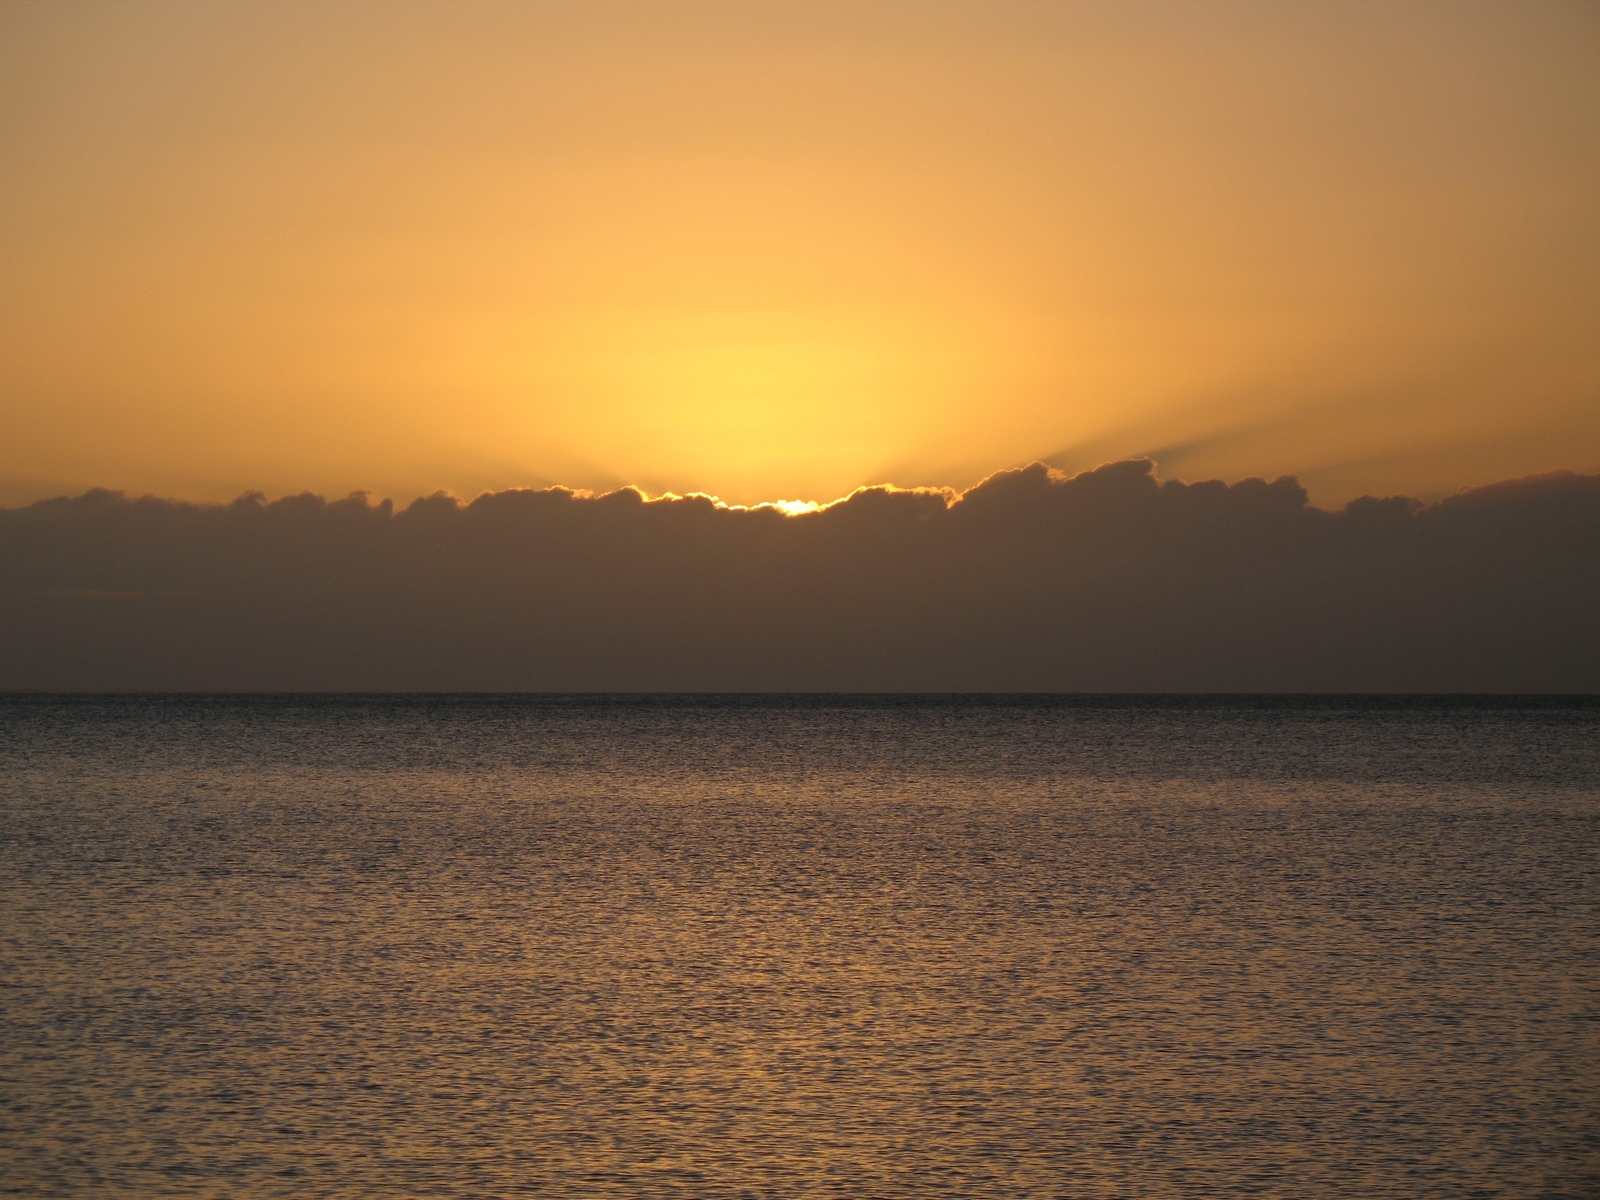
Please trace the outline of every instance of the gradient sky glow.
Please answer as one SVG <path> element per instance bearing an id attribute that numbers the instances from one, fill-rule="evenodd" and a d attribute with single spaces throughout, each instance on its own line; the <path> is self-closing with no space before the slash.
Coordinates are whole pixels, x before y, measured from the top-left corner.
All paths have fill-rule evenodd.
<path id="1" fill-rule="evenodd" d="M 1182 477 L 1297 474 L 1322 504 L 1365 492 L 1431 494 L 1536 470 L 1600 469 L 1600 8 L 1577 0 L 1496 4 L 760 2 L 12 3 L 0 15 L 0 504 L 103 485 L 195 499 L 364 488 L 395 497 L 541 484 L 709 491 L 731 501 L 834 498 L 865 482 L 966 486 L 991 471 L 1042 457 L 1070 470 L 1145 452 Z"/>

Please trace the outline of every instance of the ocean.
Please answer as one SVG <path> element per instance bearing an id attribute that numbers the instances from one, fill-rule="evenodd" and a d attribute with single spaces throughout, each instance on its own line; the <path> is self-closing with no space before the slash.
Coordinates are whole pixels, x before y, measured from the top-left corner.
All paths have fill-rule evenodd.
<path id="1" fill-rule="evenodd" d="M 9 697 L 0 704 L 0 1194 L 33 1197 L 1594 1197 L 1600 1192 L 1600 703 L 1592 699 L 725 696 Z"/>

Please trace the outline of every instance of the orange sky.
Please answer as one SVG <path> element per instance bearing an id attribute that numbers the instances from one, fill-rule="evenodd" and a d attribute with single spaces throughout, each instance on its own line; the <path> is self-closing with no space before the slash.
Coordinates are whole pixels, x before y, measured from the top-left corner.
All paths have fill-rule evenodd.
<path id="1" fill-rule="evenodd" d="M 191 498 L 365 488 L 396 497 L 550 483 L 711 491 L 731 501 L 834 497 L 864 482 L 967 485 L 992 470 L 1043 457 L 1070 469 L 1145 452 L 1182 477 L 1298 474 L 1324 504 L 1367 491 L 1427 494 L 1552 467 L 1600 470 L 1600 7 L 1582 2 L 1335 4 L 721 2 L 5 4 L 0 13 L 0 504 L 103 485 Z"/>

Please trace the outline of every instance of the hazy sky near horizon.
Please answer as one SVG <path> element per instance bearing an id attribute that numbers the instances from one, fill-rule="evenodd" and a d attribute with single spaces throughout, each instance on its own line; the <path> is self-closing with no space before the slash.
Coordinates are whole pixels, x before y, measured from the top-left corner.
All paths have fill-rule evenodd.
<path id="1" fill-rule="evenodd" d="M 365 488 L 396 497 L 547 484 L 709 491 L 729 500 L 830 499 L 867 482 L 966 486 L 991 471 L 1043 457 L 1071 470 L 1143 452 L 1185 479 L 1296 473 L 1322 504 L 1365 492 L 1427 494 L 1553 468 L 1600 469 L 1600 7 L 1576 0 L 1413 4 L 674 0 L 670 3 L 7 3 L 0 21 L 0 505 L 101 485 L 195 499 Z"/>

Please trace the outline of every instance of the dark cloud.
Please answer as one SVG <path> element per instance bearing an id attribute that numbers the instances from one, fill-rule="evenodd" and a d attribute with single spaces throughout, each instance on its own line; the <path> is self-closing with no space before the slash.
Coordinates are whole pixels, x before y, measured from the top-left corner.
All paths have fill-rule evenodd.
<path id="1" fill-rule="evenodd" d="M 592 498 L 561 489 L 489 493 L 467 504 L 439 495 L 397 510 L 359 495 L 330 503 L 312 495 L 204 506 L 100 491 L 0 512 L 0 686 L 9 689 L 533 690 L 1600 691 L 1600 477 L 1555 473 L 1467 491 L 1439 503 L 1363 498 L 1334 513 L 1312 507 L 1295 480 L 1188 483 L 1158 481 L 1149 462 L 1129 460 L 1067 479 L 1042 464 L 994 475 L 964 494 L 869 488 L 821 512 L 790 518 L 770 509 L 730 510 L 698 497 L 649 501 L 630 489 Z"/>

